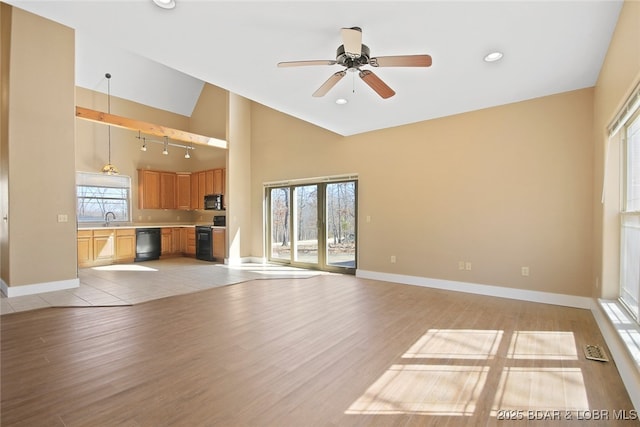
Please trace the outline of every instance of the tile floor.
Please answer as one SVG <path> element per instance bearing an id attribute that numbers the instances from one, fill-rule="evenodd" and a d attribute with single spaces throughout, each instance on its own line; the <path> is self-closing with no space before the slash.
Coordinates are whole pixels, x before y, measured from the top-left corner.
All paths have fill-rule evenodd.
<path id="1" fill-rule="evenodd" d="M 131 305 L 155 299 L 258 279 L 281 278 L 306 278 L 325 273 L 278 265 L 260 264 L 244 264 L 237 266 L 230 266 L 183 257 L 129 264 L 119 264 L 101 267 L 85 268 L 79 270 L 80 286 L 77 288 L 33 295 L 21 296 L 8 298 L 2 294 L 0 300 L 0 314 L 4 314 L 49 307 Z"/>

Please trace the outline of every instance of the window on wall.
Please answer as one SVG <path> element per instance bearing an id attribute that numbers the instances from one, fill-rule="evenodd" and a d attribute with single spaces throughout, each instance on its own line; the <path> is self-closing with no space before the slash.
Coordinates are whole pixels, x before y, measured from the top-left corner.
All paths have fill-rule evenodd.
<path id="1" fill-rule="evenodd" d="M 637 112 L 628 122 L 624 129 L 623 160 L 624 171 L 623 176 L 623 194 L 621 220 L 620 283 L 620 299 L 638 322 L 640 318 L 639 302 L 640 298 L 640 112 Z"/>
<path id="2" fill-rule="evenodd" d="M 112 212 L 116 218 L 110 222 L 126 222 L 130 221 L 131 180 L 129 176 L 114 175 L 106 175 L 97 173 L 77 172 L 76 177 L 77 215 L 78 222 L 101 222 L 105 220 L 105 216 L 108 212 Z"/>

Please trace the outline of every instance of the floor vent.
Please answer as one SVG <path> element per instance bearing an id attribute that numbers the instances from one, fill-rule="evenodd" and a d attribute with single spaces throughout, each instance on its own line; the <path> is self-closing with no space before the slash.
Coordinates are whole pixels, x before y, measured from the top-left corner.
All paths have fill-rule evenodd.
<path id="1" fill-rule="evenodd" d="M 602 361 L 603 362 L 608 362 L 609 360 L 604 352 L 600 346 L 594 345 L 584 345 L 584 349 L 585 357 L 590 360 Z"/>

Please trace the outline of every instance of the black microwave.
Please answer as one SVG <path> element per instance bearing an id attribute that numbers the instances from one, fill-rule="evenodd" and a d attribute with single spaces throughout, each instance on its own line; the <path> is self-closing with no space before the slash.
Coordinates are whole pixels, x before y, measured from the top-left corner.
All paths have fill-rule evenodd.
<path id="1" fill-rule="evenodd" d="M 217 194 L 213 195 L 205 195 L 204 198 L 204 209 L 207 210 L 223 210 L 223 195 Z"/>

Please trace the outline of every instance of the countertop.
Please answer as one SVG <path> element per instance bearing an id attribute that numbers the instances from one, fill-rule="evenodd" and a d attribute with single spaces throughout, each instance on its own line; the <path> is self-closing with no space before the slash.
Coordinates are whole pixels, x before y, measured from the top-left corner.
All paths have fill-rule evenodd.
<path id="1" fill-rule="evenodd" d="M 210 223 L 198 223 L 194 224 L 176 223 L 119 223 L 112 223 L 107 226 L 103 224 L 89 223 L 91 224 L 79 224 L 77 228 L 79 230 L 91 230 L 114 229 L 127 229 L 150 228 L 194 228 L 197 226 L 209 226 L 213 229 L 226 229 L 226 226 L 215 226 Z"/>

